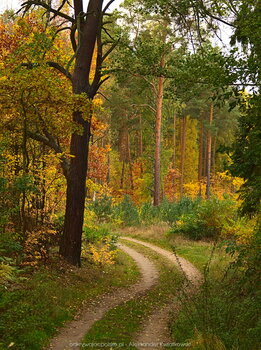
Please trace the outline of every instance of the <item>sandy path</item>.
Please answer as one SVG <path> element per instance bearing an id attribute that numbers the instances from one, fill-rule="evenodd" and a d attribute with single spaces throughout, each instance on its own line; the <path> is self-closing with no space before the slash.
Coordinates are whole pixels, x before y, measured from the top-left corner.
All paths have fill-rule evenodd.
<path id="1" fill-rule="evenodd" d="M 157 350 L 164 348 L 161 343 L 165 344 L 170 342 L 169 327 L 170 312 L 175 310 L 177 313 L 181 306 L 177 297 L 172 302 L 151 314 L 149 318 L 144 325 L 143 328 L 134 341 L 138 349 Z M 137 243 L 149 248 L 152 250 L 165 257 L 181 269 L 186 277 L 185 286 L 186 292 L 189 294 L 193 294 L 197 289 L 202 279 L 200 272 L 189 262 L 185 258 L 177 257 L 171 252 L 154 245 L 150 243 L 127 237 L 121 237 L 122 239 Z"/>
<path id="2" fill-rule="evenodd" d="M 55 338 L 51 342 L 48 349 L 56 350 L 79 349 L 81 341 L 93 324 L 104 316 L 106 312 L 122 303 L 132 299 L 145 292 L 155 284 L 159 276 L 154 264 L 148 259 L 133 249 L 122 244 L 119 244 L 118 247 L 133 258 L 137 264 L 141 272 L 142 277 L 139 282 L 127 288 L 121 288 L 114 292 L 115 293 L 106 294 L 96 299 L 93 303 L 86 306 L 77 317 L 76 319 L 67 324 Z"/>

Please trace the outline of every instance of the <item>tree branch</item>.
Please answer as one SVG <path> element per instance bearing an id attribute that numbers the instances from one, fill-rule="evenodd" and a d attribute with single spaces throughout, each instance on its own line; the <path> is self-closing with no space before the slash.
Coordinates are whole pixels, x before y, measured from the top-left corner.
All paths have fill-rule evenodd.
<path id="1" fill-rule="evenodd" d="M 107 77 L 101 80 L 98 85 L 98 90 L 102 84 L 110 78 L 110 76 L 107 76 Z"/>
<path id="2" fill-rule="evenodd" d="M 104 8 L 102 12 L 104 14 L 105 14 L 109 7 L 115 0 L 110 0 L 106 6 Z"/>
<path id="3" fill-rule="evenodd" d="M 57 63 L 55 62 L 49 61 L 44 63 L 48 65 L 48 66 L 54 68 L 64 75 L 71 81 L 72 81 L 72 77 L 70 73 L 63 67 Z M 36 67 L 38 67 L 41 65 L 38 63 L 22 63 L 21 66 L 26 67 L 29 69 L 32 69 Z"/>
<path id="4" fill-rule="evenodd" d="M 34 0 L 30 0 L 25 2 L 21 5 L 21 9 L 16 13 L 18 13 L 23 10 L 25 14 L 32 6 L 40 6 L 43 8 L 47 9 L 47 10 L 55 15 L 53 18 L 56 16 L 60 16 L 60 17 L 64 18 L 70 22 L 74 23 L 75 21 L 73 18 L 68 15 L 53 8 L 46 3 L 42 1 Z"/>
<path id="5" fill-rule="evenodd" d="M 118 44 L 120 40 L 119 38 L 116 43 L 115 41 L 113 44 L 107 51 L 103 56 L 102 58 L 102 62 L 106 61 L 105 60 L 114 49 Z"/>
<path id="6" fill-rule="evenodd" d="M 53 137 L 52 136 L 50 140 L 46 135 L 46 137 L 40 134 L 32 132 L 27 130 L 27 135 L 32 139 L 42 143 L 51 148 L 55 153 L 56 154 L 63 154 L 63 152 L 61 148 L 55 141 Z M 60 161 L 64 176 L 67 178 L 68 177 L 69 169 L 69 163 L 68 159 L 64 156 L 60 156 Z"/>
<path id="7" fill-rule="evenodd" d="M 72 47 L 75 53 L 77 49 L 77 44 L 76 42 L 75 35 L 77 27 L 77 25 L 75 24 L 71 27 L 70 38 Z"/>

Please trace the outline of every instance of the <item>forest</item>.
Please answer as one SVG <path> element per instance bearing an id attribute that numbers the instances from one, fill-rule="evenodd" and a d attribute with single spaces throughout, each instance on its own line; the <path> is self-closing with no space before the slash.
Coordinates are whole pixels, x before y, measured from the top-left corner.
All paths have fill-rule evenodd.
<path id="1" fill-rule="evenodd" d="M 34 350 L 103 349 L 132 349 L 259 350 L 261 346 L 260 291 L 261 263 L 261 121 L 260 115 L 261 3 L 257 0 L 22 0 L 16 8 L 3 10 L 0 16 L 0 283 L 0 349 Z"/>

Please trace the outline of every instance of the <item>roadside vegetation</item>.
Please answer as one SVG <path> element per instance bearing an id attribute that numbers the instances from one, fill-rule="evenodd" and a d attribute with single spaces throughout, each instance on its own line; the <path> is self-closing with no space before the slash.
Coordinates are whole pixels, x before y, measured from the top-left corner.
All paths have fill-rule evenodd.
<path id="1" fill-rule="evenodd" d="M 172 339 L 182 342 L 190 342 L 194 350 L 258 350 L 261 346 L 261 326 L 258 311 L 261 300 L 260 282 L 261 190 L 261 124 L 260 69 L 261 65 L 260 34 L 260 2 L 256 0 L 124 0 L 120 5 L 115 0 L 24 0 L 19 9 L 0 12 L 0 311 L 0 349 L 40 350 L 67 320 L 71 320 L 86 302 L 118 287 L 128 286 L 137 280 L 139 273 L 133 260 L 117 250 L 118 236 L 127 235 L 151 242 L 187 259 L 203 273 L 204 281 L 198 294 L 190 298 L 184 293 L 180 295 L 184 308 L 171 324 Z M 86 339 L 116 339 L 119 331 L 131 328 L 126 341 L 138 330 L 140 319 L 149 313 L 154 306 L 166 301 L 175 279 L 180 283 L 181 275 L 171 271 L 158 259 L 162 275 L 160 283 L 137 303 L 131 301 L 111 311 L 95 325 Z M 134 312 L 132 321 L 124 317 L 125 312 Z M 119 329 L 111 328 L 121 322 Z"/>
<path id="2" fill-rule="evenodd" d="M 0 329 L 0 349 L 5 350 L 9 348 L 20 350 L 39 350 L 43 348 L 65 322 L 71 320 L 87 304 L 100 295 L 114 290 L 120 287 L 126 287 L 136 282 L 139 276 L 139 272 L 133 260 L 121 251 L 117 251 L 114 265 L 110 264 L 101 265 L 92 263 L 84 260 L 81 270 L 70 266 L 65 263 L 60 263 L 57 257 L 52 259 L 47 266 L 42 266 L 36 271 L 22 271 L 18 280 L 12 281 L 11 286 L 7 284 L 0 289 L 0 308 L 1 312 Z"/>

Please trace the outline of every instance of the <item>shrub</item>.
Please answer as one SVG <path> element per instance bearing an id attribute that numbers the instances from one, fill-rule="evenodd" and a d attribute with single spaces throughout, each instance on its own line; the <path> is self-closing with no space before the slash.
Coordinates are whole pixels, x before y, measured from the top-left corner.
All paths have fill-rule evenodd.
<path id="1" fill-rule="evenodd" d="M 147 224 L 152 224 L 161 221 L 161 216 L 160 207 L 153 206 L 151 203 L 146 203 L 142 205 L 140 211 L 140 219 L 142 223 Z"/>
<path id="2" fill-rule="evenodd" d="M 112 213 L 112 198 L 105 195 L 105 196 L 95 200 L 91 205 L 90 203 L 90 208 L 95 214 L 99 222 L 107 222 L 110 220 Z"/>
<path id="3" fill-rule="evenodd" d="M 9 257 L 13 256 L 17 256 L 21 251 L 22 250 L 22 246 L 19 241 L 18 237 L 16 234 L 9 232 L 5 232 L 7 233 L 1 233 L 0 236 L 0 251 L 1 255 L 7 256 Z"/>
<path id="4" fill-rule="evenodd" d="M 123 201 L 114 207 L 113 214 L 114 218 L 120 220 L 123 224 L 125 226 L 135 226 L 140 224 L 140 220 L 138 211 L 136 207 L 134 205 L 129 196 L 125 195 Z"/>
<path id="5" fill-rule="evenodd" d="M 200 199 L 193 200 L 189 198 L 185 197 L 184 197 L 178 202 L 170 202 L 166 200 L 163 201 L 160 206 L 161 217 L 162 221 L 169 223 L 171 225 L 180 219 L 181 216 L 187 214 L 192 213 L 195 208 L 197 207 L 200 202 Z"/>
<path id="6" fill-rule="evenodd" d="M 261 339 L 261 327 L 259 307 L 261 301 L 260 278 L 260 267 L 261 261 L 260 246 L 261 242 L 260 231 L 257 229 L 256 233 L 248 244 L 242 245 L 238 245 L 234 243 L 228 247 L 227 251 L 230 255 L 234 255 L 235 259 L 230 265 L 224 275 L 215 279 L 209 275 L 209 270 L 205 270 L 204 282 L 200 288 L 199 293 L 191 297 L 184 292 L 181 298 L 184 305 L 179 315 L 175 320 L 172 326 L 173 335 L 176 342 L 190 342 L 193 348 L 205 350 L 214 349 L 248 349 L 259 350 Z"/>
<path id="7" fill-rule="evenodd" d="M 233 224 L 236 216 L 236 206 L 234 202 L 228 199 L 224 200 L 220 200 L 216 198 L 210 198 L 212 199 L 199 202 L 192 209 L 191 205 L 191 213 L 186 214 L 182 215 L 180 219 L 172 229 L 170 233 L 177 234 L 182 234 L 186 236 L 191 239 L 196 240 L 207 238 L 208 239 L 214 239 L 218 238 L 221 234 L 222 230 L 225 225 L 229 225 Z"/>
<path id="8" fill-rule="evenodd" d="M 23 265 L 36 266 L 41 263 L 45 263 L 49 257 L 49 253 L 50 247 L 56 243 L 57 239 L 57 232 L 54 230 L 46 227 L 42 227 L 41 230 L 33 231 L 29 233 L 26 239 L 24 246 L 24 258 Z"/>

